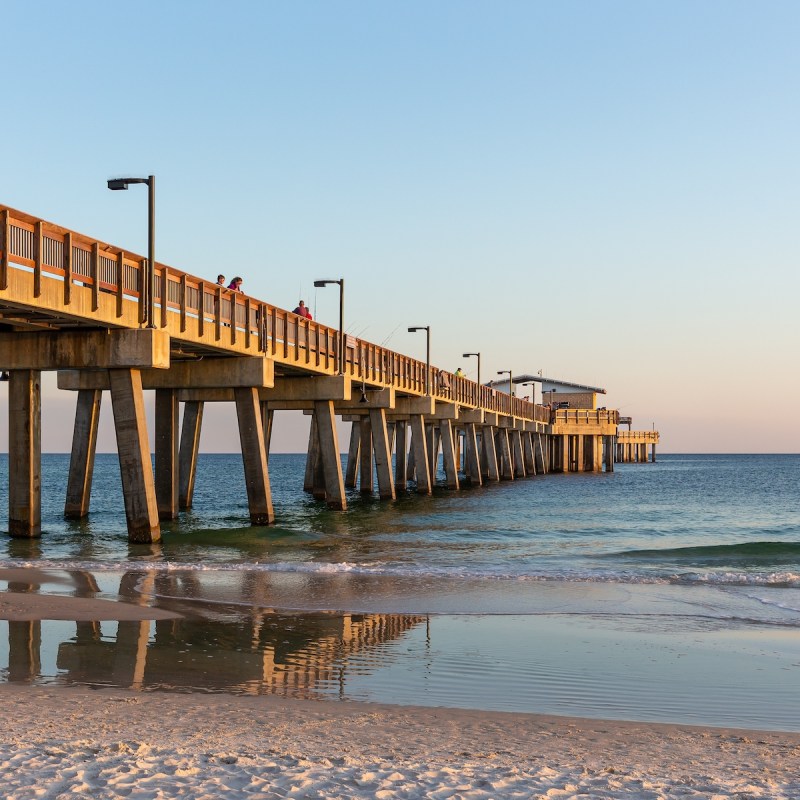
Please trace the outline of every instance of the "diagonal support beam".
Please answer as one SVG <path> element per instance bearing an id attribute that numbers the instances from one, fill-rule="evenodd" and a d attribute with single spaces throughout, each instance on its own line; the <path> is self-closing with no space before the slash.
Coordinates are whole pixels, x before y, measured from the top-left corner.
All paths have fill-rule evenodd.
<path id="1" fill-rule="evenodd" d="M 65 517 L 72 519 L 81 519 L 89 513 L 90 499 L 97 440 L 102 394 L 101 390 L 83 390 L 78 393 L 74 429 L 64 513 Z"/>

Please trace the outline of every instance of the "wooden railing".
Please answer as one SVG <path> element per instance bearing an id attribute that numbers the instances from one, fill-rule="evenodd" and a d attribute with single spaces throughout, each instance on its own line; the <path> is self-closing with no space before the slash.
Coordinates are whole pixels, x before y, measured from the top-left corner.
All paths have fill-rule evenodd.
<path id="1" fill-rule="evenodd" d="M 242 352 L 253 349 L 277 361 L 329 374 L 338 370 L 339 331 L 160 263 L 156 263 L 154 286 L 155 324 L 170 331 L 172 337 L 195 342 L 213 332 L 214 347 Z M 147 259 L 0 204 L 0 292 L 9 289 L 9 268 L 22 269 L 33 273 L 33 297 L 13 298 L 14 304 L 36 306 L 44 276 L 63 282 L 63 305 L 70 308 L 73 286 L 89 287 L 92 294 L 92 311 L 98 311 L 100 292 L 115 295 L 117 320 L 125 326 L 125 301 L 138 303 L 138 324 L 145 322 Z M 343 373 L 372 385 L 390 386 L 406 394 L 425 395 L 426 363 L 351 336 L 346 336 Z M 432 397 L 532 421 L 549 422 L 549 410 L 431 366 L 430 391 Z"/>
<path id="2" fill-rule="evenodd" d="M 649 443 L 647 442 L 659 443 L 660 435 L 658 431 L 648 431 L 618 431 L 617 438 L 618 443 Z"/>
<path id="3" fill-rule="evenodd" d="M 557 409 L 552 412 L 552 420 L 554 424 L 586 424 L 599 425 L 618 424 L 619 414 L 618 410 L 594 409 Z"/>

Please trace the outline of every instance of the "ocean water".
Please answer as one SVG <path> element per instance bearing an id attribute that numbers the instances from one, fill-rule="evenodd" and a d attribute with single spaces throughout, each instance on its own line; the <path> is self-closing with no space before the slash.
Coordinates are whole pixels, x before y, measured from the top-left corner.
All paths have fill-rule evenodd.
<path id="1" fill-rule="evenodd" d="M 796 730 L 800 722 L 800 456 L 661 455 L 656 464 L 620 465 L 610 474 L 556 474 L 452 492 L 439 485 L 431 498 L 409 493 L 390 503 L 351 492 L 348 512 L 332 512 L 302 492 L 303 456 L 273 455 L 269 460 L 277 524 L 268 528 L 250 527 L 240 456 L 201 455 L 193 510 L 163 527 L 163 541 L 155 546 L 128 544 L 116 455 L 97 456 L 90 518 L 76 523 L 62 519 L 68 455 L 43 456 L 43 535 L 39 541 L 0 539 L 0 568 L 27 566 L 45 570 L 50 579 L 9 589 L 125 600 L 179 611 L 180 622 L 108 623 L 42 622 L 35 636 L 39 659 L 20 661 L 14 646 L 21 622 L 0 627 L 0 668 L 6 680 L 133 686 L 144 690 L 227 691 L 538 712 Z M 7 518 L 3 492 L 0 518 Z"/>

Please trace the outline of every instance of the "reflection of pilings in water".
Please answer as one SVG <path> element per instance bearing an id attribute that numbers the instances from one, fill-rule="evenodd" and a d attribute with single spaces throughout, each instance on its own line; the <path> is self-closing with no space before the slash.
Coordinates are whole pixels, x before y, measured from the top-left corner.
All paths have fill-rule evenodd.
<path id="1" fill-rule="evenodd" d="M 40 651 L 41 647 L 41 621 L 8 621 L 9 658 L 8 665 L 8 680 L 30 682 L 39 676 L 41 671 Z"/>
<path id="2" fill-rule="evenodd" d="M 192 619 L 119 622 L 116 641 L 88 638 L 60 643 L 57 664 L 67 682 L 116 685 L 134 689 L 163 688 L 221 689 L 251 694 L 279 694 L 310 697 L 326 686 L 346 678 L 350 660 L 359 654 L 399 637 L 426 619 L 422 616 L 373 614 L 339 616 L 320 614 L 302 616 L 261 614 L 248 621 L 220 622 Z M 16 647 L 15 675 L 22 679 L 37 672 L 39 663 L 21 659 L 22 647 Z M 38 639 L 27 650 L 38 653 Z M 361 666 L 369 669 L 368 656 Z"/>
<path id="3" fill-rule="evenodd" d="M 8 663 L 8 680 L 30 682 L 39 676 L 41 671 L 41 621 L 34 620 L 8 621 L 8 630 L 9 658 Z M 9 582 L 8 586 L 9 592 L 26 593 L 38 593 L 41 584 Z"/>
<path id="4" fill-rule="evenodd" d="M 76 622 L 76 637 L 58 646 L 57 664 L 67 682 L 115 685 L 140 690 L 153 687 L 223 688 L 253 694 L 273 693 L 312 696 L 318 688 L 346 681 L 350 659 L 401 636 L 428 618 L 417 615 L 374 614 L 277 614 L 259 609 L 248 619 L 226 609 L 218 621 L 185 617 L 158 621 L 142 620 L 117 622 L 116 640 L 101 637 L 100 626 L 94 622 Z M 120 579 L 119 596 L 140 606 L 153 605 L 155 595 L 203 597 L 197 574 L 144 570 L 125 573 Z M 9 622 L 9 660 L 7 674 L 10 680 L 31 681 L 41 674 L 41 622 Z M 269 576 L 259 573 L 247 574 L 246 597 L 267 596 Z M 77 596 L 96 592 L 97 583 L 89 572 L 73 574 Z M 22 591 L 36 591 L 37 585 L 20 584 L 10 587 Z M 370 662 L 368 655 L 359 666 L 368 670 Z"/>
<path id="5" fill-rule="evenodd" d="M 280 662 L 276 658 L 275 648 L 267 647 L 264 651 L 264 666 L 261 685 L 253 693 L 295 695 L 301 690 L 311 691 L 316 685 L 334 682 L 346 683 L 346 670 L 349 659 L 363 651 L 380 645 L 391 639 L 400 638 L 404 633 L 427 619 L 423 616 L 374 614 L 370 615 L 343 615 L 340 634 L 319 638 L 311 646 L 292 654 L 290 659 Z"/>

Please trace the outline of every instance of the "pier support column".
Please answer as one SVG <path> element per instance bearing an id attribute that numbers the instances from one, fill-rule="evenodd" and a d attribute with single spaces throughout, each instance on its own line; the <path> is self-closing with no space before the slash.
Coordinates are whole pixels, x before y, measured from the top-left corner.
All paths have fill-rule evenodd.
<path id="1" fill-rule="evenodd" d="M 652 443 L 651 448 L 651 462 L 654 463 L 656 462 L 656 445 Z"/>
<path id="2" fill-rule="evenodd" d="M 560 437 L 561 441 L 561 469 L 560 471 L 565 473 L 570 471 L 572 466 L 571 449 L 571 437 L 569 434 L 565 434 Z"/>
<path id="3" fill-rule="evenodd" d="M 592 435 L 593 445 L 593 472 L 603 472 L 603 441 L 604 437 L 600 435 Z"/>
<path id="4" fill-rule="evenodd" d="M 346 510 L 346 500 L 344 483 L 335 418 L 333 401 L 314 401 L 314 415 L 317 419 L 317 426 L 319 441 L 319 450 L 324 475 L 325 491 L 325 499 L 329 508 L 336 510 Z"/>
<path id="5" fill-rule="evenodd" d="M 397 420 L 395 424 L 395 485 L 396 491 L 405 491 L 407 487 L 407 473 L 408 463 L 407 459 L 408 451 L 408 444 L 407 437 L 408 425 L 406 421 Z"/>
<path id="6" fill-rule="evenodd" d="M 441 436 L 439 428 L 432 423 L 426 425 L 426 429 L 427 445 L 429 461 L 429 473 L 432 484 L 435 484 L 438 471 L 438 464 Z"/>
<path id="7" fill-rule="evenodd" d="M 500 478 L 504 480 L 513 480 L 513 466 L 510 446 L 509 441 L 508 430 L 504 428 L 500 428 L 496 430 L 495 441 L 497 450 L 498 462 L 500 473 Z"/>
<path id="8" fill-rule="evenodd" d="M 450 419 L 444 419 L 440 421 L 440 434 L 442 445 L 443 459 L 446 478 L 448 488 L 459 490 L 458 466 L 456 450 L 454 439 L 454 433 Z"/>
<path id="9" fill-rule="evenodd" d="M 268 407 L 268 403 L 264 402 L 260 402 L 262 421 L 262 427 L 264 436 L 265 452 L 266 459 L 268 465 L 271 445 L 271 437 L 273 428 L 274 416 L 274 411 Z"/>
<path id="10" fill-rule="evenodd" d="M 432 494 L 432 488 L 425 428 L 423 416 L 419 414 L 412 414 L 410 418 L 412 430 L 412 444 L 414 451 L 414 462 L 416 474 L 417 491 L 424 494 Z"/>
<path id="11" fill-rule="evenodd" d="M 179 509 L 188 511 L 192 506 L 196 477 L 197 463 L 204 406 L 203 401 L 188 401 L 184 405 L 179 451 Z"/>
<path id="12" fill-rule="evenodd" d="M 525 471 L 527 475 L 534 476 L 536 475 L 536 466 L 534 452 L 533 433 L 525 431 L 521 433 L 524 456 Z"/>
<path id="13" fill-rule="evenodd" d="M 486 464 L 488 480 L 495 481 L 500 481 L 500 472 L 498 462 L 498 456 L 495 444 L 494 430 L 493 426 L 485 426 L 482 430 L 482 441 L 483 453 Z"/>
<path id="14" fill-rule="evenodd" d="M 378 479 L 379 495 L 381 499 L 396 499 L 391 467 L 391 454 L 385 409 L 381 408 L 370 409 L 369 414 L 376 468 Z"/>
<path id="15" fill-rule="evenodd" d="M 475 423 L 467 423 L 464 428 L 465 438 L 465 471 L 473 485 L 482 486 L 482 479 L 478 446 L 476 427 Z"/>
<path id="16" fill-rule="evenodd" d="M 90 499 L 102 394 L 102 390 L 80 390 L 77 397 L 75 422 L 64 513 L 65 517 L 72 519 L 84 518 L 89 512 Z"/>
<path id="17" fill-rule="evenodd" d="M 415 449 L 413 438 L 414 438 L 413 429 L 411 425 L 409 427 L 409 434 L 410 440 L 407 459 L 407 466 L 406 477 L 407 481 L 416 481 Z"/>
<path id="18" fill-rule="evenodd" d="M 9 453 L 8 457 L 9 493 L 9 532 L 12 537 L 35 538 L 41 536 L 41 373 L 36 370 L 11 370 L 9 380 Z"/>
<path id="19" fill-rule="evenodd" d="M 603 437 L 604 445 L 605 443 L 604 454 L 605 472 L 613 472 L 614 457 L 614 437 L 609 435 Z"/>
<path id="20" fill-rule="evenodd" d="M 129 541 L 139 543 L 151 543 L 159 541 L 161 537 L 155 490 L 155 485 L 147 433 L 141 377 L 140 371 L 135 369 L 110 369 L 109 380 L 117 443 Z"/>
<path id="21" fill-rule="evenodd" d="M 547 456 L 545 449 L 546 443 L 546 437 L 539 432 L 532 434 L 532 441 L 534 452 L 534 458 L 535 474 L 546 474 L 548 465 Z"/>
<path id="22" fill-rule="evenodd" d="M 585 461 L 586 457 L 585 448 L 585 437 L 582 433 L 575 436 L 576 450 L 574 461 L 575 463 L 574 467 L 575 471 L 580 472 L 585 471 Z"/>
<path id="23" fill-rule="evenodd" d="M 362 416 L 360 420 L 360 492 L 363 494 L 371 494 L 374 487 L 373 470 L 374 472 L 372 434 L 371 425 L 369 416 Z"/>
<path id="24" fill-rule="evenodd" d="M 350 438 L 346 466 L 345 487 L 353 489 L 356 487 L 359 460 L 360 442 L 360 423 L 355 421 L 351 423 Z"/>
<path id="25" fill-rule="evenodd" d="M 319 452 L 319 441 L 317 429 L 317 421 L 316 414 L 312 414 L 310 424 L 306 463 L 304 474 L 303 490 L 310 493 L 314 492 L 315 472 L 318 468 Z"/>
<path id="26" fill-rule="evenodd" d="M 236 406 L 251 524 L 256 525 L 267 525 L 274 522 L 274 513 L 268 471 L 263 427 L 258 389 L 254 387 L 242 387 L 233 389 Z"/>
<path id="27" fill-rule="evenodd" d="M 516 429 L 509 431 L 513 454 L 513 468 L 515 478 L 519 478 L 526 477 L 526 471 L 524 461 L 522 438 L 522 432 Z"/>
<path id="28" fill-rule="evenodd" d="M 155 483 L 158 512 L 160 520 L 169 520 L 178 517 L 179 449 L 179 404 L 177 391 L 173 389 L 156 389 L 155 418 Z"/>

